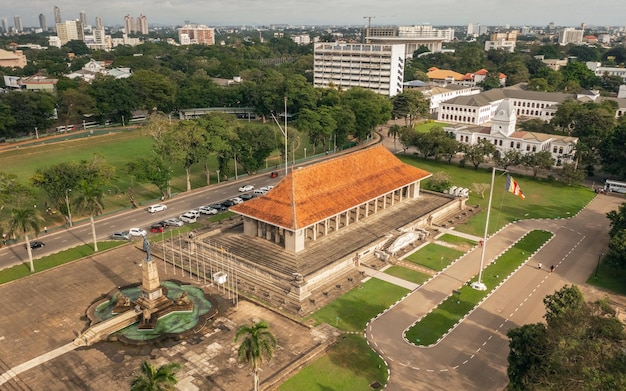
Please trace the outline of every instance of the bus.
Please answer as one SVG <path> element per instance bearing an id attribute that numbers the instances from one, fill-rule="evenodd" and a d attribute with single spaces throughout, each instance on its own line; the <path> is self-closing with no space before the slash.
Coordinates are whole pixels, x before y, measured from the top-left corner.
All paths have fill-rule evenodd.
<path id="1" fill-rule="evenodd" d="M 624 193 L 626 194 L 626 183 L 612 180 L 607 180 L 606 179 L 604 188 L 605 192 L 609 192 Z"/>

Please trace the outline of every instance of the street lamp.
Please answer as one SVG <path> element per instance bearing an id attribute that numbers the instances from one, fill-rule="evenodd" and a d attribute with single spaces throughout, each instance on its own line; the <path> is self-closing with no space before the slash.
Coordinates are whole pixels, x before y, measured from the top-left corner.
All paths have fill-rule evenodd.
<path id="1" fill-rule="evenodd" d="M 285 95 L 284 100 L 284 116 L 285 114 L 284 123 L 284 130 L 272 112 L 271 115 L 274 120 L 278 126 L 285 138 L 284 146 L 285 148 L 284 155 L 285 153 L 285 176 L 287 176 L 288 172 L 288 145 L 287 124 L 287 98 Z"/>
<path id="2" fill-rule="evenodd" d="M 602 253 L 598 253 L 598 259 L 596 268 L 594 276 L 594 279 L 597 278 L 598 273 L 599 269 L 600 261 L 604 254 Z"/>
<path id="3" fill-rule="evenodd" d="M 220 181 L 220 170 L 218 170 L 220 169 L 216 170 L 217 174 L 217 182 L 219 185 Z"/>
<path id="4" fill-rule="evenodd" d="M 72 227 L 73 226 L 71 214 L 70 207 L 68 192 L 70 192 L 73 190 L 71 189 L 66 189 L 65 194 L 65 198 L 68 216 L 68 218 L 69 226 Z"/>
<path id="5" fill-rule="evenodd" d="M 304 147 L 304 159 L 306 160 L 307 155 L 306 152 L 307 154 L 307 149 L 308 148 Z"/>

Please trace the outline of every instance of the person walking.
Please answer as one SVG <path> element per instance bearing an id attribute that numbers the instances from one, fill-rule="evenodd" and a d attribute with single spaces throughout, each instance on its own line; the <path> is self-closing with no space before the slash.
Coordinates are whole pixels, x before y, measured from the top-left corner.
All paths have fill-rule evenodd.
<path id="1" fill-rule="evenodd" d="M 540 261 L 537 266 L 537 267 L 540 271 L 542 268 L 542 264 Z"/>
<path id="2" fill-rule="evenodd" d="M 552 265 L 550 267 L 550 273 L 552 273 L 554 271 L 555 267 L 556 266 Z"/>

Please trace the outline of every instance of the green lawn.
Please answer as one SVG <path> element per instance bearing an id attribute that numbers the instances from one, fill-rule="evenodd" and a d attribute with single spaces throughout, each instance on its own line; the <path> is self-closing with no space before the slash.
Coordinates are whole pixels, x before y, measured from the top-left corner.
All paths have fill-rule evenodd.
<path id="1" fill-rule="evenodd" d="M 342 340 L 330 349 L 328 353 L 308 365 L 286 381 L 279 387 L 279 391 L 317 391 L 344 390 L 365 391 L 372 389 L 368 386 L 376 381 L 383 386 L 387 381 L 387 368 L 384 362 L 369 346 L 363 337 L 359 335 L 344 335 Z"/>
<path id="2" fill-rule="evenodd" d="M 440 127 L 449 126 L 449 124 L 447 123 L 438 122 L 434 121 L 424 121 L 426 122 L 422 122 L 415 124 L 414 123 L 414 128 L 417 132 L 424 133 L 428 132 L 433 127 Z"/>
<path id="3" fill-rule="evenodd" d="M 405 260 L 421 265 L 436 271 L 441 271 L 452 262 L 464 254 L 464 252 L 451 248 L 434 243 L 430 243 L 405 258 Z"/>
<path id="4" fill-rule="evenodd" d="M 607 265 L 603 262 L 601 262 L 596 276 L 595 270 L 588 279 L 587 283 L 594 286 L 606 289 L 621 295 L 626 295 L 626 269 L 617 268 Z"/>
<path id="5" fill-rule="evenodd" d="M 370 279 L 360 286 L 353 289 L 328 304 L 311 315 L 310 318 L 315 320 L 318 323 L 326 323 L 343 330 L 361 332 L 369 321 L 409 292 L 407 289 L 376 279 Z"/>
<path id="6" fill-rule="evenodd" d="M 94 255 L 92 244 L 85 244 L 34 260 L 35 273 L 39 272 L 92 255 Z M 0 271 L 0 284 L 19 279 L 31 275 L 28 262 L 1 270 Z M 129 243 L 124 241 L 105 241 L 97 243 L 100 251 L 106 250 L 112 248 Z"/>
<path id="7" fill-rule="evenodd" d="M 539 178 L 535 179 L 517 174 L 513 176 L 527 198 L 523 200 L 505 191 L 506 176 L 497 171 L 494 187 L 491 215 L 489 225 L 489 234 L 493 233 L 510 222 L 522 219 L 545 218 L 563 218 L 573 216 L 592 200 L 596 195 L 591 189 L 581 186 L 567 186 L 558 182 Z M 483 169 L 474 170 L 473 166 L 462 168 L 456 165 L 450 165 L 445 162 L 437 162 L 410 155 L 398 155 L 400 159 L 406 163 L 413 165 L 433 173 L 443 171 L 449 175 L 453 185 L 471 188 L 471 183 L 491 183 L 491 170 Z M 483 237 L 489 194 L 487 190 L 484 199 L 470 192 L 469 205 L 480 205 L 482 210 L 465 224 L 456 228 L 460 231 Z"/>
<path id="8" fill-rule="evenodd" d="M 400 266 L 391 266 L 384 271 L 384 273 L 412 282 L 419 284 L 422 284 L 426 281 L 432 277 L 430 275 L 404 267 Z"/>
<path id="9" fill-rule="evenodd" d="M 459 290 L 461 294 L 454 294 L 449 297 L 436 308 L 425 316 L 407 331 L 406 338 L 417 345 L 430 345 L 434 343 L 449 330 L 470 311 L 502 281 L 533 253 L 552 237 L 552 233 L 545 231 L 532 231 L 483 270 L 482 281 L 487 287 L 487 291 L 479 291 L 467 285 L 463 285 Z M 477 280 L 476 276 L 471 282 Z"/>
<path id="10" fill-rule="evenodd" d="M 436 239 L 441 241 L 459 246 L 467 245 L 474 246 L 478 243 L 475 241 L 454 235 L 449 234 L 445 234 Z"/>

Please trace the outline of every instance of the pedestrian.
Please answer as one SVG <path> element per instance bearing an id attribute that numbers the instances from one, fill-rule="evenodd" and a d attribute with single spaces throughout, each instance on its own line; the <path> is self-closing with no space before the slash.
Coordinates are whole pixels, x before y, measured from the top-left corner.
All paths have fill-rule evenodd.
<path id="1" fill-rule="evenodd" d="M 47 233 L 47 226 L 44 226 L 44 233 Z"/>
<path id="2" fill-rule="evenodd" d="M 554 271 L 555 267 L 556 266 L 552 265 L 550 267 L 550 273 L 552 273 Z"/>
<path id="3" fill-rule="evenodd" d="M 537 267 L 540 271 L 542 268 L 542 264 L 540 261 L 537 266 Z"/>

